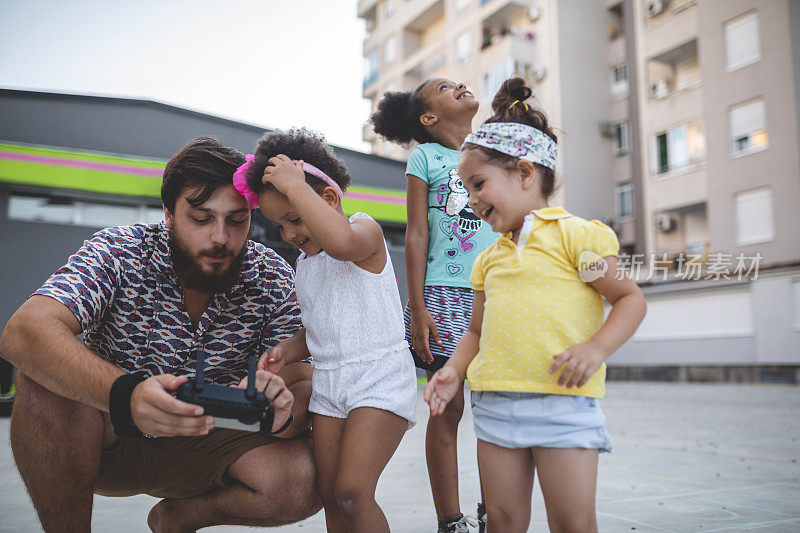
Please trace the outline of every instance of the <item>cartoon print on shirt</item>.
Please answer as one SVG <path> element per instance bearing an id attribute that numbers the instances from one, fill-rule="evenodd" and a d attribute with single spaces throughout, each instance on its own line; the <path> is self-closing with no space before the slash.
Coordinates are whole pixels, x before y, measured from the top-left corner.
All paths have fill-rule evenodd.
<path id="1" fill-rule="evenodd" d="M 449 258 L 453 258 L 457 255 L 459 250 L 464 253 L 468 253 L 474 249 L 476 245 L 472 238 L 482 226 L 482 220 L 476 215 L 468 204 L 469 196 L 458 173 L 458 168 L 452 168 L 449 172 L 449 183 L 439 185 L 436 191 L 436 205 L 431 205 L 428 209 L 440 209 L 449 217 L 441 220 L 440 229 L 446 234 L 451 236 L 449 240 L 456 240 L 459 246 L 445 251 Z M 458 276 L 463 267 L 457 263 L 448 263 L 445 270 L 452 276 Z"/>

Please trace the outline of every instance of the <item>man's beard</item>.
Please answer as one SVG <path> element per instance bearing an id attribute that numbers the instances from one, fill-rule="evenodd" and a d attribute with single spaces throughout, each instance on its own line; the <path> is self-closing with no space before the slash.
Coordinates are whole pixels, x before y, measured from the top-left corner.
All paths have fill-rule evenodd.
<path id="1" fill-rule="evenodd" d="M 172 263 L 175 273 L 182 288 L 198 290 L 211 293 L 227 292 L 240 280 L 242 265 L 247 252 L 247 243 L 250 239 L 252 227 L 241 249 L 236 253 L 224 246 L 216 246 L 202 251 L 195 255 L 186 247 L 173 228 L 169 230 L 169 243 Z M 202 257 L 228 258 L 232 257 L 231 263 L 225 270 L 209 273 L 205 271 L 198 261 Z"/>

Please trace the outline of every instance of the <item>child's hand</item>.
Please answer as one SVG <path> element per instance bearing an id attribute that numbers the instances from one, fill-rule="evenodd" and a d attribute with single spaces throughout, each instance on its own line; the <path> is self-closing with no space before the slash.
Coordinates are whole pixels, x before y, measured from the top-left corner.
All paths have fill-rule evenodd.
<path id="1" fill-rule="evenodd" d="M 557 372 L 559 368 L 563 368 L 558 381 L 558 385 L 566 384 L 567 388 L 583 386 L 600 367 L 610 354 L 605 349 L 590 341 L 572 346 L 563 352 L 554 356 L 554 361 L 548 371 L 551 374 Z"/>
<path id="2" fill-rule="evenodd" d="M 274 431 L 282 427 L 288 420 L 292 412 L 294 397 L 281 377 L 259 369 L 256 374 L 255 390 L 259 392 L 263 392 L 274 408 L 274 417 L 273 426 L 270 431 Z M 236 387 L 242 389 L 247 387 L 248 378 L 244 377 Z"/>
<path id="3" fill-rule="evenodd" d="M 411 340 L 412 347 L 418 356 L 427 363 L 433 363 L 434 358 L 431 352 L 429 343 L 431 338 L 439 345 L 443 345 L 439 336 L 436 324 L 432 316 L 428 310 L 424 308 L 416 312 L 412 310 L 411 315 Z"/>
<path id="4" fill-rule="evenodd" d="M 424 400 L 430 405 L 430 412 L 432 416 L 439 415 L 444 413 L 446 406 L 458 392 L 461 379 L 459 379 L 456 371 L 448 366 L 445 366 L 434 374 L 424 390 Z"/>
<path id="5" fill-rule="evenodd" d="M 285 155 L 280 154 L 269 160 L 262 179 L 263 184 L 271 183 L 279 192 L 285 195 L 292 186 L 301 183 L 305 184 L 305 175 L 302 166 L 304 161 L 299 161 L 295 163 Z"/>
<path id="6" fill-rule="evenodd" d="M 285 348 L 280 344 L 279 344 L 268 349 L 261 357 L 258 362 L 257 370 L 264 370 L 274 374 L 278 374 L 286 364 L 286 357 Z"/>

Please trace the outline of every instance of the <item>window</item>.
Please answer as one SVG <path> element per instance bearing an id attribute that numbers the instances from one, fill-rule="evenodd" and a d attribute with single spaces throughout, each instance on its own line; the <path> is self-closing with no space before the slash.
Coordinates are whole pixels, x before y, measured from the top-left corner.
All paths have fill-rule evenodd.
<path id="1" fill-rule="evenodd" d="M 365 56 L 365 71 L 363 83 L 363 88 L 365 88 L 371 84 L 377 79 L 379 71 L 379 54 L 378 49 L 371 49 Z"/>
<path id="2" fill-rule="evenodd" d="M 489 100 L 497 93 L 504 81 L 512 77 L 514 73 L 514 63 L 513 59 L 509 58 L 498 65 L 483 76 L 482 93 L 483 98 Z"/>
<path id="3" fill-rule="evenodd" d="M 620 98 L 628 94 L 628 88 L 627 67 L 624 63 L 610 69 L 610 88 L 612 97 L 616 99 Z"/>
<path id="4" fill-rule="evenodd" d="M 138 220 L 138 213 L 136 207 L 131 205 L 120 205 L 92 202 L 75 202 L 74 223 L 81 225 L 100 227 L 135 224 Z"/>
<path id="5" fill-rule="evenodd" d="M 464 63 L 470 58 L 471 54 L 471 33 L 465 32 L 458 36 L 456 43 L 456 61 L 459 63 Z"/>
<path id="6" fill-rule="evenodd" d="M 395 36 L 391 36 L 384 44 L 383 54 L 384 62 L 388 64 L 394 61 L 396 57 L 396 46 L 397 40 Z"/>
<path id="7" fill-rule="evenodd" d="M 13 194 L 9 196 L 8 219 L 17 220 L 97 227 L 103 227 L 133 224 L 138 222 L 147 223 L 156 223 L 162 221 L 164 217 L 163 208 L 155 206 L 84 201 L 60 197 L 48 197 L 31 195 Z"/>
<path id="8" fill-rule="evenodd" d="M 615 154 L 619 156 L 627 155 L 630 151 L 630 126 L 629 122 L 615 124 L 614 131 L 614 140 Z"/>
<path id="9" fill-rule="evenodd" d="M 740 246 L 771 241 L 775 238 L 773 218 L 772 195 L 771 188 L 762 188 L 735 194 L 734 206 L 736 245 Z"/>
<path id="10" fill-rule="evenodd" d="M 654 175 L 668 173 L 684 169 L 700 163 L 705 159 L 705 140 L 700 121 L 679 126 L 664 132 L 657 133 L 651 140 L 651 170 Z"/>
<path id="11" fill-rule="evenodd" d="M 746 154 L 763 150 L 768 147 L 768 136 L 765 121 L 765 106 L 763 98 L 733 107 L 729 111 L 730 143 L 730 151 L 733 156 Z"/>
<path id="12" fill-rule="evenodd" d="M 12 220 L 20 220 L 66 224 L 72 224 L 74 217 L 74 203 L 70 200 L 41 197 L 11 195 L 9 199 L 8 214 L 8 218 Z"/>
<path id="13" fill-rule="evenodd" d="M 623 220 L 631 218 L 633 215 L 633 182 L 626 182 L 616 186 L 615 191 L 615 218 Z"/>
<path id="14" fill-rule="evenodd" d="M 735 19 L 725 24 L 724 31 L 726 62 L 726 68 L 729 72 L 759 61 L 760 57 L 758 18 L 757 13 L 751 13 Z"/>

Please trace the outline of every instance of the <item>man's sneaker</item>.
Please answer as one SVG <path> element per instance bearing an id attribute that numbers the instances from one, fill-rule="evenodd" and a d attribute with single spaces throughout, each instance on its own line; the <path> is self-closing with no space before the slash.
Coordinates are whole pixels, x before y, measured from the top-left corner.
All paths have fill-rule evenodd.
<path id="1" fill-rule="evenodd" d="M 476 527 L 478 526 L 478 522 L 474 517 L 467 515 L 460 514 L 453 517 L 441 518 L 438 519 L 438 528 L 437 533 L 469 533 L 469 526 Z"/>
<path id="2" fill-rule="evenodd" d="M 479 533 L 485 533 L 486 527 L 486 518 L 487 514 L 485 505 L 482 503 L 478 503 L 477 508 L 477 519 L 479 523 L 478 527 L 479 529 Z"/>

